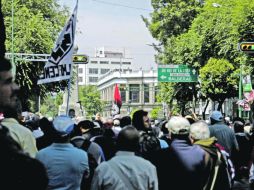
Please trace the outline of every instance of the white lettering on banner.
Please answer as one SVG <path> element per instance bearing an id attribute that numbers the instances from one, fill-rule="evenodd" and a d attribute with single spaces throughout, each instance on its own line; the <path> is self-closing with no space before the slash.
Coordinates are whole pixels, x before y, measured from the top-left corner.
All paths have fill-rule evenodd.
<path id="1" fill-rule="evenodd" d="M 38 79 L 38 84 L 41 84 L 50 82 L 54 82 L 56 81 L 69 79 L 71 74 L 71 69 L 72 65 L 70 64 L 62 64 L 64 65 L 59 65 L 47 67 L 44 68 L 44 70 L 40 76 L 39 81 Z"/>

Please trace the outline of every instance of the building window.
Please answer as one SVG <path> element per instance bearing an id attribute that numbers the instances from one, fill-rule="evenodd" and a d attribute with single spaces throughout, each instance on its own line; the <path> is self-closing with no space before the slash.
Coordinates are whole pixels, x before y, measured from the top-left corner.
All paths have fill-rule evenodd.
<path id="1" fill-rule="evenodd" d="M 100 61 L 100 64 L 109 64 L 109 62 L 107 61 Z"/>
<path id="2" fill-rule="evenodd" d="M 98 69 L 96 68 L 89 68 L 89 74 L 98 74 Z"/>
<path id="3" fill-rule="evenodd" d="M 97 82 L 98 81 L 98 77 L 89 77 L 89 82 L 94 83 L 92 82 Z"/>
<path id="4" fill-rule="evenodd" d="M 123 62 L 122 64 L 126 65 L 130 65 L 132 63 L 130 62 Z"/>
<path id="5" fill-rule="evenodd" d="M 144 103 L 149 103 L 149 84 L 144 84 Z"/>
<path id="6" fill-rule="evenodd" d="M 99 62 L 95 61 L 91 61 L 91 64 L 97 64 Z"/>
<path id="7" fill-rule="evenodd" d="M 78 82 L 83 82 L 83 77 L 78 77 Z"/>
<path id="8" fill-rule="evenodd" d="M 140 102 L 139 100 L 140 88 L 139 84 L 130 84 L 129 87 L 130 88 L 129 95 L 131 102 L 135 103 L 139 103 Z"/>
<path id="9" fill-rule="evenodd" d="M 116 62 L 112 61 L 111 64 L 116 64 L 120 65 L 120 62 Z"/>
<path id="10" fill-rule="evenodd" d="M 83 72 L 83 68 L 78 68 L 78 73 L 82 74 Z"/>
<path id="11" fill-rule="evenodd" d="M 109 69 L 101 69 L 101 74 L 104 74 L 108 72 L 109 71 L 111 70 Z"/>
<path id="12" fill-rule="evenodd" d="M 125 84 L 121 84 L 119 87 L 121 98 L 122 102 L 125 103 L 126 101 L 126 85 Z"/>

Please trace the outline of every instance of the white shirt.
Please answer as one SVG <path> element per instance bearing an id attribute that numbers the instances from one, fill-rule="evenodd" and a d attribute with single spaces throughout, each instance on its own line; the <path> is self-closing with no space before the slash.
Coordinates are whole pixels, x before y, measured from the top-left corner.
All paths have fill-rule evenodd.
<path id="1" fill-rule="evenodd" d="M 135 156 L 134 152 L 118 151 L 114 157 L 110 161 L 102 162 L 96 169 L 92 181 L 91 189 L 96 190 L 126 190 L 126 186 L 117 174 L 107 162 L 114 162 L 119 168 L 130 182 L 135 190 L 158 190 L 158 183 L 157 174 L 155 166 L 148 161 L 140 157 Z M 130 190 L 132 189 L 127 189 Z"/>

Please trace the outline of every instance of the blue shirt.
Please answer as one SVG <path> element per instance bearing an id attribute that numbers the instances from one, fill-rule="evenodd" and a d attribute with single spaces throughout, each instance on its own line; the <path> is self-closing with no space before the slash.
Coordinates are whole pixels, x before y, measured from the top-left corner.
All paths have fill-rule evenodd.
<path id="1" fill-rule="evenodd" d="M 166 141 L 162 139 L 159 139 L 160 143 L 160 145 L 161 149 L 168 148 L 169 147 Z"/>
<path id="2" fill-rule="evenodd" d="M 81 149 L 75 148 L 72 144 L 68 143 L 54 143 L 48 147 L 41 150 L 37 153 L 36 158 L 43 163 L 46 168 L 49 180 L 48 190 L 80 190 L 80 186 L 83 175 L 85 172 L 89 175 L 89 169 L 87 153 Z"/>
<path id="3" fill-rule="evenodd" d="M 227 152 L 231 155 L 232 151 L 240 149 L 233 130 L 226 125 L 221 122 L 218 122 L 213 125 L 209 126 L 210 136 L 210 137 L 214 137 L 213 136 L 217 138 L 219 144 L 223 146 Z"/>

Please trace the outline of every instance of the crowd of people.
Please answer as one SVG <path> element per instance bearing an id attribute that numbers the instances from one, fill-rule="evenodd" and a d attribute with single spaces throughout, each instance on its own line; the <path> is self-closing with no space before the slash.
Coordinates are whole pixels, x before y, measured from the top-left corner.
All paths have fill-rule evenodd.
<path id="1" fill-rule="evenodd" d="M 22 116 L 22 108 L 18 96 L 19 87 L 13 82 L 10 62 L 4 58 L 0 58 L 1 65 L 0 70 L 0 111 L 3 115 L 0 127 L 0 145 L 2 152 L 0 159 L 0 166 L 2 174 L 0 186 L 4 189 L 14 189 L 18 187 L 22 189 L 81 190 L 85 189 L 97 190 L 104 189 L 108 190 L 123 189 L 144 190 L 151 189 L 172 189 L 183 190 L 187 189 L 204 190 L 229 190 L 233 188 L 235 182 L 248 179 L 251 189 L 254 183 L 253 148 L 253 129 L 250 122 L 238 117 L 230 121 L 225 119 L 220 111 L 213 111 L 210 116 L 210 122 L 199 120 L 195 115 L 179 116 L 172 116 L 167 120 L 163 120 L 155 124 L 152 124 L 147 111 L 141 109 L 135 112 L 132 117 L 128 116 L 121 116 L 105 119 L 98 113 L 94 120 L 81 120 L 77 122 L 72 116 L 56 116 L 52 121 L 45 117 L 40 117 L 35 114 L 26 122 Z"/>

